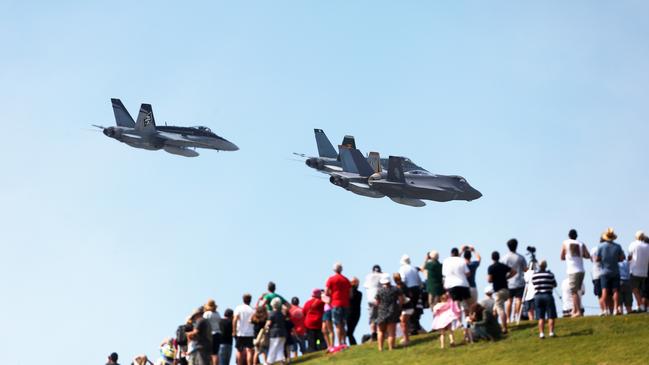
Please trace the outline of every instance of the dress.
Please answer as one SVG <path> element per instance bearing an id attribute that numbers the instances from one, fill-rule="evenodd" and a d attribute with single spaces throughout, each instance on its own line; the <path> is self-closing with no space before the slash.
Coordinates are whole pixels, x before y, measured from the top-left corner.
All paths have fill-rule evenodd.
<path id="1" fill-rule="evenodd" d="M 449 297 L 446 302 L 436 304 L 433 309 L 434 318 L 432 325 L 433 330 L 444 329 L 455 321 L 461 319 L 461 311 L 458 305 Z"/>
<path id="2" fill-rule="evenodd" d="M 377 323 L 380 324 L 397 323 L 400 321 L 401 307 L 399 303 L 399 298 L 402 293 L 397 287 L 391 287 L 383 287 L 378 290 L 376 297 L 378 304 L 378 308 Z"/>

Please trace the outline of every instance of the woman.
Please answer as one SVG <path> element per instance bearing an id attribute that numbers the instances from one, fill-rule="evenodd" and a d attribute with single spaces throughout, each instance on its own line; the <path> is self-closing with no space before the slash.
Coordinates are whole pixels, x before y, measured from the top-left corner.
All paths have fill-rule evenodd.
<path id="1" fill-rule="evenodd" d="M 272 310 L 269 315 L 266 326 L 269 330 L 269 334 L 270 338 L 267 359 L 267 364 L 281 363 L 285 363 L 285 347 L 286 339 L 288 335 L 287 330 L 287 320 L 285 315 L 282 310 L 282 302 L 280 298 L 274 298 L 271 302 L 271 306 Z"/>
<path id="2" fill-rule="evenodd" d="M 221 330 L 220 327 L 221 317 L 217 310 L 217 306 L 213 299 L 209 299 L 207 303 L 203 308 L 204 311 L 203 316 L 210 324 L 212 331 L 212 365 L 218 365 L 219 361 L 219 357 L 218 356 L 220 347 L 222 340 Z"/>
<path id="3" fill-rule="evenodd" d="M 493 315 L 493 311 L 488 309 L 477 303 L 472 305 L 469 311 L 469 317 L 468 321 L 471 325 L 472 329 L 471 330 L 473 340 L 476 341 L 483 339 L 491 341 L 499 339 L 501 336 L 501 330 L 497 320 Z"/>
<path id="4" fill-rule="evenodd" d="M 396 287 L 403 293 L 404 297 L 404 302 L 401 308 L 401 313 L 400 320 L 401 330 L 403 334 L 403 338 L 401 343 L 406 347 L 409 343 L 409 332 L 408 325 L 410 318 L 413 314 L 415 309 L 415 302 L 413 299 L 413 294 L 411 289 L 406 286 L 401 277 L 400 273 L 394 273 L 393 278 Z"/>
<path id="5" fill-rule="evenodd" d="M 322 319 L 324 312 L 324 303 L 321 299 L 321 289 L 313 289 L 311 298 L 305 303 L 303 308 L 304 318 L 304 323 L 307 333 L 307 340 L 308 352 L 314 352 L 318 350 L 322 350 L 325 342 L 322 332 Z"/>
<path id="6" fill-rule="evenodd" d="M 324 337 L 326 343 L 327 349 L 333 348 L 334 344 L 333 320 L 332 315 L 332 308 L 330 304 L 331 298 L 322 291 L 321 299 L 324 303 L 324 311 L 322 319 L 322 333 Z"/>
<path id="7" fill-rule="evenodd" d="M 400 321 L 401 307 L 404 301 L 404 296 L 398 288 L 391 286 L 389 275 L 384 275 L 379 282 L 381 286 L 377 292 L 376 296 L 377 310 L 378 313 L 376 322 L 378 326 L 378 350 L 383 352 L 383 342 L 387 334 L 388 346 L 388 350 L 394 350 L 396 330 L 396 324 Z"/>
<path id="8" fill-rule="evenodd" d="M 264 328 L 268 319 L 268 313 L 265 305 L 259 305 L 255 310 L 250 320 L 253 325 L 254 329 L 254 338 L 258 338 L 259 334 Z M 259 364 L 259 357 L 261 356 L 262 360 L 261 363 L 264 364 L 266 363 L 266 354 L 268 350 L 267 344 L 261 343 L 255 344 L 254 348 L 253 365 Z"/>

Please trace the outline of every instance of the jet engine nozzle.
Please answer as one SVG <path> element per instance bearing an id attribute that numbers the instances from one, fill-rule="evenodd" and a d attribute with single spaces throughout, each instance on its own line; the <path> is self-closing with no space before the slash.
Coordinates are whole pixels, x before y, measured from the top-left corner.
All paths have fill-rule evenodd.
<path id="1" fill-rule="evenodd" d="M 104 128 L 102 133 L 108 137 L 113 138 L 116 134 L 116 132 L 114 128 L 112 127 L 108 127 L 110 128 Z"/>
<path id="2" fill-rule="evenodd" d="M 325 164 L 323 160 L 318 158 L 310 158 L 305 161 L 305 162 L 307 166 L 318 170 L 323 170 Z"/>
<path id="3" fill-rule="evenodd" d="M 341 187 L 346 188 L 349 186 L 349 182 L 348 180 L 338 176 L 331 176 L 329 180 L 331 183 L 337 186 Z"/>

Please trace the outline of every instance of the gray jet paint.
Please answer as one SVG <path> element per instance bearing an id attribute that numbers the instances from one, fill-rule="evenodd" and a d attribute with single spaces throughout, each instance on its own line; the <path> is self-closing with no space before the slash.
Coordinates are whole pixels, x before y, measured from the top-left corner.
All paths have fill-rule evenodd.
<path id="1" fill-rule="evenodd" d="M 207 127 L 202 126 L 194 127 L 162 126 L 156 126 L 151 106 L 150 104 L 142 104 L 136 122 L 132 117 L 119 99 L 111 99 L 116 125 L 109 127 L 95 126 L 102 129 L 104 135 L 136 148 L 151 150 L 163 150 L 172 154 L 188 157 L 195 157 L 200 154 L 193 149 L 198 148 L 212 149 L 222 151 L 235 151 L 239 148 L 231 142 L 215 134 Z"/>

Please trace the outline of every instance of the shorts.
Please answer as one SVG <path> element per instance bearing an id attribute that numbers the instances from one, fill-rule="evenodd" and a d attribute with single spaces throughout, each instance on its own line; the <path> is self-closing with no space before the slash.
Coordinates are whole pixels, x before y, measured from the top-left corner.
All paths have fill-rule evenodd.
<path id="1" fill-rule="evenodd" d="M 555 304 L 554 299 L 551 293 L 537 293 L 535 296 L 535 315 L 537 320 L 546 319 L 553 319 L 557 318 L 556 308 Z"/>
<path id="2" fill-rule="evenodd" d="M 372 303 L 369 303 L 368 306 L 369 320 L 369 324 L 375 324 L 376 321 L 378 316 L 378 309 L 376 305 Z"/>
<path id="3" fill-rule="evenodd" d="M 250 336 L 237 336 L 236 338 L 235 336 L 236 344 L 235 346 L 238 351 L 242 351 L 244 349 L 253 349 L 254 347 L 253 341 L 254 337 Z"/>
<path id="4" fill-rule="evenodd" d="M 646 278 L 644 277 L 640 277 L 632 275 L 630 277 L 630 284 L 633 290 L 634 289 L 638 289 L 641 293 L 644 291 L 646 283 Z"/>
<path id="5" fill-rule="evenodd" d="M 328 310 L 323 313 L 322 320 L 324 322 L 328 322 L 332 321 L 332 310 Z"/>
<path id="6" fill-rule="evenodd" d="M 222 335 L 219 331 L 219 333 L 216 333 L 212 334 L 212 354 L 214 355 L 218 355 L 220 348 L 221 343 L 222 345 Z"/>
<path id="7" fill-rule="evenodd" d="M 601 287 L 601 283 L 599 278 L 593 280 L 593 292 L 596 297 L 600 298 L 602 294 Z"/>
<path id="8" fill-rule="evenodd" d="M 582 287 L 585 274 L 584 272 L 577 272 L 579 273 L 568 274 L 568 278 L 569 290 L 571 294 L 578 294 Z"/>
<path id="9" fill-rule="evenodd" d="M 470 298 L 471 296 L 470 292 L 469 287 L 460 286 L 456 286 L 449 289 L 448 290 L 450 297 L 455 301 L 462 301 Z"/>
<path id="10" fill-rule="evenodd" d="M 331 311 L 333 321 L 334 325 L 338 326 L 339 325 L 345 326 L 348 315 L 349 310 L 345 307 L 334 307 Z"/>
<path id="11" fill-rule="evenodd" d="M 507 288 L 503 288 L 494 293 L 494 298 L 495 302 L 494 307 L 498 313 L 504 313 L 505 309 L 505 303 L 509 298 L 509 291 Z"/>
<path id="12" fill-rule="evenodd" d="M 606 288 L 609 292 L 610 291 L 618 290 L 620 286 L 620 276 L 618 275 L 614 275 L 609 274 L 605 275 L 601 275 L 600 278 L 600 283 L 602 290 Z"/>
<path id="13" fill-rule="evenodd" d="M 626 307 L 631 307 L 633 302 L 633 296 L 630 281 L 626 280 L 621 280 L 623 281 L 620 281 L 619 304 Z"/>
<path id="14" fill-rule="evenodd" d="M 525 287 L 522 287 L 518 288 L 512 288 L 508 289 L 509 291 L 509 297 L 512 298 L 517 298 L 522 299 L 523 297 Z"/>

